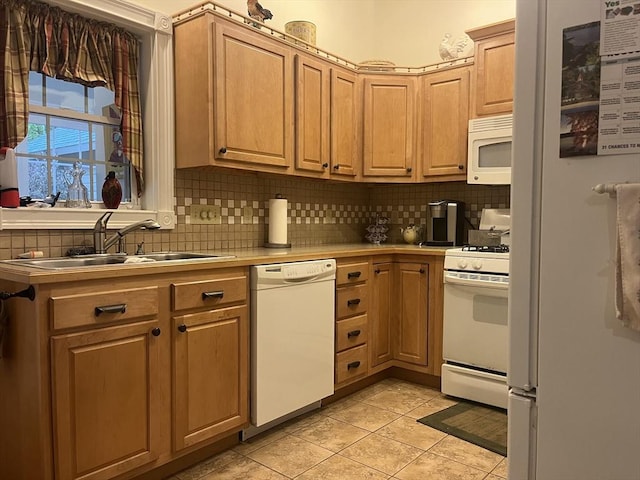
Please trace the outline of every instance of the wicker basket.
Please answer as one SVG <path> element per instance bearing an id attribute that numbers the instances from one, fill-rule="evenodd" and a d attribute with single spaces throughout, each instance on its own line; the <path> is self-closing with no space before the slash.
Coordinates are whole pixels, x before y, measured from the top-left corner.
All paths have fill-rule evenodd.
<path id="1" fill-rule="evenodd" d="M 285 24 L 285 33 L 292 36 L 297 38 L 311 45 L 316 45 L 316 27 L 313 23 L 306 21 L 292 21 Z"/>

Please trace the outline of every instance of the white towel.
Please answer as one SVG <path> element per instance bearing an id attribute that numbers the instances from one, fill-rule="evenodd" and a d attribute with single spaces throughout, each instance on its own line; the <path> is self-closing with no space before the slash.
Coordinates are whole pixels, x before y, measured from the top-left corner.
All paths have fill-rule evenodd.
<path id="1" fill-rule="evenodd" d="M 14 208 L 19 207 L 18 176 L 17 171 L 17 164 L 14 150 L 6 147 L 4 154 L 0 154 L 0 207 L 7 207 Z"/>
<path id="2" fill-rule="evenodd" d="M 616 285 L 616 316 L 629 328 L 640 331 L 640 184 L 620 184 L 616 186 L 617 210 Z"/>

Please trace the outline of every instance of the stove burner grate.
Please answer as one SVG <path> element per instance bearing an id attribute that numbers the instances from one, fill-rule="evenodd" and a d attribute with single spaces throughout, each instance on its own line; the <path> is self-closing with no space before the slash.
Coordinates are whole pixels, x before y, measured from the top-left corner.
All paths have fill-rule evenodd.
<path id="1" fill-rule="evenodd" d="M 464 251 L 480 252 L 497 253 L 509 253 L 509 246 L 502 244 L 495 246 L 488 246 L 466 245 L 462 247 L 463 252 Z"/>

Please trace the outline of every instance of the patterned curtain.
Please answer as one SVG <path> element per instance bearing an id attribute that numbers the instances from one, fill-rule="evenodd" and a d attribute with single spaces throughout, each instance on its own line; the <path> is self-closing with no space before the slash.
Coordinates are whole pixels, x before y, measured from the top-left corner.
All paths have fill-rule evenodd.
<path id="1" fill-rule="evenodd" d="M 0 80 L 2 84 L 0 94 L 0 145 L 13 148 L 26 137 L 28 126 L 28 80 L 29 71 L 39 72 L 48 76 L 92 87 L 102 86 L 115 92 L 115 103 L 122 113 L 121 128 L 124 153 L 134 168 L 139 196 L 143 191 L 143 137 L 137 72 L 139 55 L 139 41 L 134 35 L 114 25 L 90 19 L 32 0 L 0 0 Z"/>

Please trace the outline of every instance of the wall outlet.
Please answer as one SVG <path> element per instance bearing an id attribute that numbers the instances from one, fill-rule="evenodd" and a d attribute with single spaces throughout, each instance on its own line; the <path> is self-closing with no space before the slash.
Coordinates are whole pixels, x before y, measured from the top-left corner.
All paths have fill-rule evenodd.
<path id="1" fill-rule="evenodd" d="M 221 224 L 221 213 L 220 206 L 216 205 L 206 205 L 192 204 L 190 208 L 191 216 L 191 224 Z"/>
<path id="2" fill-rule="evenodd" d="M 333 209 L 329 205 L 324 211 L 324 219 L 323 223 L 326 224 L 331 224 L 335 223 L 335 217 Z"/>
<path id="3" fill-rule="evenodd" d="M 242 223 L 245 224 L 252 224 L 253 222 L 253 208 L 250 206 L 244 206 L 242 209 Z"/>

